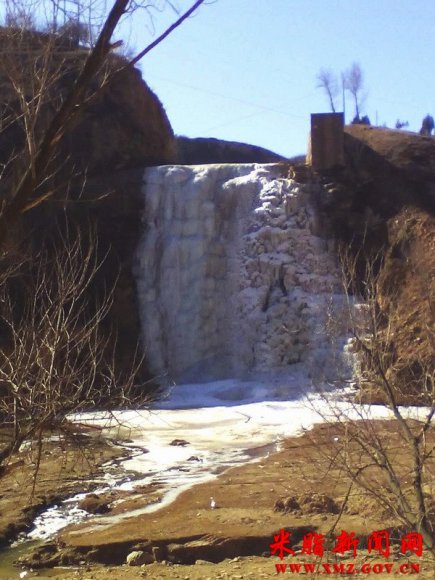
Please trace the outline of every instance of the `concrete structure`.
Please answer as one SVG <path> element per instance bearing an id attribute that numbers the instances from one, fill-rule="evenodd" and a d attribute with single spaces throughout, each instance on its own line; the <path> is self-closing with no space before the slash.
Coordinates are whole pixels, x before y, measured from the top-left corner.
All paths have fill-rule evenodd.
<path id="1" fill-rule="evenodd" d="M 344 123 L 344 117 L 343 113 L 318 113 L 311 115 L 311 136 L 307 163 L 311 165 L 314 170 L 318 170 L 327 169 L 344 164 L 344 150 L 343 145 Z"/>

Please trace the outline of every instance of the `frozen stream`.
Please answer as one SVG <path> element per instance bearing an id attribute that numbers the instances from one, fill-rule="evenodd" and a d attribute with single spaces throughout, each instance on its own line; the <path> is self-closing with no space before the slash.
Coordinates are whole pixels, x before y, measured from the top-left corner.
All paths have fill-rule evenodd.
<path id="1" fill-rule="evenodd" d="M 247 462 L 277 450 L 283 438 L 301 433 L 326 416 L 344 412 L 350 405 L 338 397 L 353 371 L 347 340 L 349 336 L 349 306 L 347 296 L 342 294 L 341 273 L 332 241 L 324 238 L 316 207 L 316 196 L 323 195 L 317 184 L 300 184 L 286 177 L 280 165 L 237 165 L 171 166 L 148 168 L 144 176 L 145 213 L 143 235 L 137 251 L 135 271 L 145 351 L 149 368 L 163 385 L 177 384 L 161 401 L 145 411 L 120 413 L 109 422 L 105 414 L 81 415 L 77 421 L 102 425 L 107 436 L 129 440 L 124 446 L 132 448 L 131 457 L 120 464 L 107 466 L 106 478 L 98 482 L 97 493 L 115 489 L 132 491 L 147 484 L 158 490 L 159 502 L 117 515 L 90 516 L 77 508 L 80 495 L 46 511 L 36 521 L 30 539 L 48 538 L 69 523 L 91 516 L 100 524 L 156 510 L 174 500 L 186 488 L 211 479 L 228 467 Z M 382 406 L 352 407 L 347 418 L 390 418 L 388 410 Z M 337 385 L 335 392 L 329 387 L 328 402 L 313 391 L 313 383 Z M 408 409 L 414 417 L 425 410 Z"/>
<path id="2" fill-rule="evenodd" d="M 290 377 L 281 377 L 267 382 L 226 380 L 197 385 L 181 385 L 175 388 L 168 398 L 147 411 L 118 413 L 117 422 L 108 423 L 105 415 L 81 415 L 79 421 L 105 425 L 105 433 L 112 435 L 121 428 L 131 441 L 128 445 L 135 448 L 135 455 L 120 464 L 116 473 L 112 471 L 96 493 L 114 489 L 132 490 L 136 487 L 151 484 L 160 486 L 160 501 L 137 510 L 113 516 L 89 516 L 75 506 L 84 495 L 74 497 L 60 505 L 50 508 L 35 521 L 35 526 L 28 537 L 32 539 L 44 539 L 52 536 L 64 526 L 88 517 L 96 518 L 99 524 L 111 523 L 133 515 L 157 510 L 171 502 L 187 488 L 214 478 L 226 468 L 250 461 L 279 449 L 280 443 L 285 437 L 299 434 L 322 420 L 321 415 L 327 416 L 340 411 L 350 418 L 389 418 L 392 414 L 383 406 L 352 406 L 345 402 L 336 400 L 337 391 L 328 394 L 329 403 L 317 394 L 309 394 L 309 381 L 301 369 Z M 417 418 L 424 416 L 424 409 L 410 408 L 406 412 Z M 186 445 L 170 445 L 175 439 L 185 441 Z M 135 471 L 138 477 L 126 479 L 126 473 Z"/>

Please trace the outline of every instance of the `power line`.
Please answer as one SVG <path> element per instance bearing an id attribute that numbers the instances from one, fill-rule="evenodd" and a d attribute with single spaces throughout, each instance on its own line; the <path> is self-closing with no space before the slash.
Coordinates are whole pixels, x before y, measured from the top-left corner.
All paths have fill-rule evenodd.
<path id="1" fill-rule="evenodd" d="M 204 130 L 205 133 L 224 127 L 252 118 L 261 114 L 264 114 L 265 111 L 257 111 L 253 113 L 252 114 L 241 117 L 237 117 L 236 119 L 215 125 L 209 128 L 205 129 Z"/>
<path id="2" fill-rule="evenodd" d="M 161 81 L 167 82 L 171 84 L 189 89 L 195 91 L 210 95 L 227 100 L 240 103 L 249 106 L 254 107 L 263 111 L 269 111 L 292 118 L 301 119 L 305 119 L 305 116 L 291 114 L 286 111 L 284 111 L 267 106 L 262 105 L 248 101 L 239 98 L 226 95 L 198 87 L 185 83 L 183 83 L 162 77 L 153 73 L 149 74 L 145 72 L 145 77 L 149 76 Z M 315 93 L 313 91 L 310 95 Z M 302 97 L 301 99 L 307 97 Z"/>

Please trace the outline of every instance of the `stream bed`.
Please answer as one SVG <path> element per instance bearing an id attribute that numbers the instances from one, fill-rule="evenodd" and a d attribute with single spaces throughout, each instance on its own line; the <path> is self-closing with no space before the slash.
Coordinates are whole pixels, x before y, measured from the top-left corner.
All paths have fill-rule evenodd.
<path id="1" fill-rule="evenodd" d="M 345 390 L 329 392 L 327 396 L 310 392 L 308 380 L 301 372 L 291 377 L 278 377 L 268 382 L 228 380 L 195 385 L 181 385 L 174 388 L 168 397 L 145 411 L 123 411 L 109 419 L 104 413 L 82 415 L 78 418 L 81 423 L 104 425 L 104 431 L 110 436 L 123 434 L 129 438 L 125 446 L 135 451 L 115 466 L 107 464 L 107 477 L 93 493 L 100 494 L 108 491 L 125 492 L 141 495 L 145 490 L 155 490 L 149 501 L 136 508 L 124 511 L 117 509 L 114 514 L 92 516 L 77 508 L 77 504 L 87 494 L 79 494 L 57 506 L 53 506 L 38 516 L 27 539 L 44 540 L 52 537 L 65 526 L 89 518 L 88 530 L 94 520 L 99 526 L 112 524 L 133 516 L 156 511 L 169 504 L 186 489 L 215 478 L 228 468 L 258 459 L 279 450 L 284 438 L 297 435 L 310 428 L 316 423 L 335 418 L 340 414 L 350 419 L 368 418 L 377 419 L 391 418 L 392 414 L 386 407 L 379 405 L 355 405 L 344 400 Z M 425 408 L 408 408 L 405 413 L 416 418 L 424 416 Z M 115 502 L 122 503 L 122 497 Z"/>
<path id="2" fill-rule="evenodd" d="M 332 390 L 326 395 L 318 395 L 310 389 L 309 380 L 301 369 L 290 377 L 276 377 L 267 381 L 251 381 L 229 380 L 190 385 L 181 385 L 173 388 L 166 398 L 155 404 L 149 410 L 120 412 L 110 418 L 104 413 L 83 414 L 76 418 L 79 422 L 103 426 L 107 436 L 127 439 L 125 446 L 135 451 L 115 465 L 108 463 L 106 477 L 99 481 L 100 487 L 92 493 L 103 493 L 108 490 L 131 491 L 144 486 L 154 486 L 158 491 L 158 499 L 137 509 L 95 516 L 78 509 L 77 504 L 87 494 L 79 494 L 55 506 L 51 506 L 37 517 L 32 530 L 19 544 L 0 554 L 0 578 L 20 578 L 24 570 L 14 569 L 11 563 L 36 543 L 52 538 L 64 527 L 88 519 L 87 531 L 92 530 L 93 521 L 99 528 L 139 514 L 158 510 L 174 501 L 177 496 L 188 488 L 215 478 L 227 468 L 256 460 L 280 449 L 281 442 L 287 437 L 297 435 L 328 418 L 341 414 L 354 419 L 365 417 L 376 419 L 391 418 L 391 413 L 386 407 L 351 404 L 345 400 L 346 390 Z M 422 408 L 408 408 L 405 413 L 416 418 L 423 417 L 426 410 Z M 39 575 L 49 577 L 60 573 L 39 571 Z"/>

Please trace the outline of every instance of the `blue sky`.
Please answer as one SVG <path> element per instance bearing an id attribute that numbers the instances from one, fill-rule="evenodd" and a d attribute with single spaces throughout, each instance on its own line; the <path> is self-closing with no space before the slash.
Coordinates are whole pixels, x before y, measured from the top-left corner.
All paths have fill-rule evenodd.
<path id="1" fill-rule="evenodd" d="M 311 112 L 329 111 L 328 103 L 322 92 L 316 88 L 316 75 L 322 67 L 331 68 L 339 74 L 356 60 L 362 66 L 367 96 L 364 110 L 373 122 L 394 127 L 397 118 L 409 121 L 411 130 L 419 130 L 422 118 L 428 113 L 435 114 L 435 2 L 431 0 L 218 0 L 203 7 L 168 39 L 140 63 L 144 78 L 163 102 L 176 133 L 191 136 L 207 136 L 242 141 L 266 147 L 288 156 L 305 152 Z M 128 30 L 124 28 L 132 44 L 138 47 L 150 40 L 150 27 L 144 14 L 136 13 Z M 175 16 L 167 10 L 153 18 L 157 32 Z M 191 5 L 191 0 L 175 0 L 181 9 Z M 349 117 L 352 110 L 349 100 Z"/>
<path id="2" fill-rule="evenodd" d="M 429 113 L 435 116 L 435 0 L 208 0 L 199 10 L 167 39 L 144 58 L 140 64 L 144 79 L 157 94 L 165 107 L 175 133 L 194 137 L 213 137 L 250 143 L 268 148 L 287 156 L 305 153 L 311 113 L 329 111 L 328 99 L 316 85 L 316 77 L 321 68 L 329 68 L 339 75 L 356 61 L 362 66 L 367 97 L 362 113 L 368 115 L 373 123 L 394 127 L 397 119 L 409 121 L 409 130 L 418 131 L 423 117 Z M 130 49 L 141 49 L 177 17 L 165 0 L 148 0 L 144 3 L 167 8 L 161 12 L 155 11 L 152 23 L 144 10 L 139 10 L 126 17 L 117 34 Z M 194 0 L 171 0 L 181 12 L 191 6 Z M 355 115 L 349 99 L 346 119 L 350 120 Z M 90 0 L 64 0 L 70 4 L 86 5 Z M 91 0 L 96 3 L 111 6 L 113 0 Z M 5 0 L 0 1 L 0 13 L 4 12 Z M 47 0 L 32 0 L 36 6 Z M 43 12 L 39 8 L 35 15 L 40 17 Z"/>

